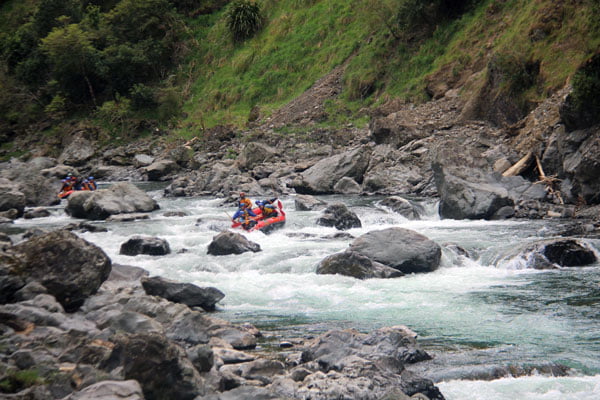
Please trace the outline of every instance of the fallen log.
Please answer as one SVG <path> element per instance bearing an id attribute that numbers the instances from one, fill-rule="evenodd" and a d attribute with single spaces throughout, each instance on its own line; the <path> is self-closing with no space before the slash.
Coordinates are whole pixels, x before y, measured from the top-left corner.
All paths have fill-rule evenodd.
<path id="1" fill-rule="evenodd" d="M 502 176 L 507 177 L 516 176 L 523 172 L 527 168 L 528 168 L 531 162 L 533 154 L 529 152 L 516 163 L 505 171 L 503 172 Z"/>

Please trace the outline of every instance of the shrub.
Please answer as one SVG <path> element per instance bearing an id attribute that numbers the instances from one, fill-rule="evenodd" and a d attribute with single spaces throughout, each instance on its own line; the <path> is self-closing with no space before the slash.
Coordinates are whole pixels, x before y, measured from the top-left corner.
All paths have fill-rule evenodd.
<path id="1" fill-rule="evenodd" d="M 131 106 L 133 110 L 139 110 L 153 108 L 157 105 L 154 95 L 154 91 L 152 88 L 140 83 L 133 85 L 129 92 L 131 101 Z"/>
<path id="2" fill-rule="evenodd" d="M 591 126 L 600 123 L 600 53 L 594 56 L 580 67 L 573 77 L 572 82 L 572 91 L 561 108 L 561 116 L 568 130 L 583 129 Z"/>
<path id="3" fill-rule="evenodd" d="M 491 87 L 498 88 L 503 91 L 513 95 L 520 94 L 535 84 L 539 73 L 540 65 L 539 61 L 528 60 L 520 56 L 506 53 L 498 53 L 493 56 L 488 65 L 488 81 Z"/>
<path id="4" fill-rule="evenodd" d="M 232 35 L 234 40 L 240 42 L 250 38 L 256 34 L 262 28 L 262 16 L 260 8 L 258 4 L 252 1 L 246 0 L 237 0 L 231 4 L 226 14 L 228 27 Z"/>

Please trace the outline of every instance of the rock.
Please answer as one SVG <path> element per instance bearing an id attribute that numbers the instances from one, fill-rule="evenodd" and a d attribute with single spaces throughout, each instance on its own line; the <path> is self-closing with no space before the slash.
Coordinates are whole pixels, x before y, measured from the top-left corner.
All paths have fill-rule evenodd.
<path id="1" fill-rule="evenodd" d="M 350 246 L 350 250 L 357 252 L 369 258 L 373 261 L 383 264 L 398 270 L 406 274 L 418 272 L 430 272 L 435 270 L 439 267 L 441 256 L 441 247 L 437 244 L 426 237 L 416 232 L 402 228 L 389 228 L 384 230 L 372 231 L 367 233 L 354 240 Z"/>
<path id="2" fill-rule="evenodd" d="M 543 254 L 551 263 L 555 263 L 563 267 L 582 266 L 589 265 L 595 263 L 597 259 L 593 251 L 575 240 L 559 240 L 546 244 L 543 249 Z"/>
<path id="3" fill-rule="evenodd" d="M 155 256 L 159 256 L 169 254 L 171 251 L 168 242 L 164 239 L 153 237 L 149 237 L 137 235 L 127 240 L 129 241 L 121 244 L 119 254 L 133 256 L 141 254 L 145 254 Z"/>
<path id="4" fill-rule="evenodd" d="M 54 295 L 68 313 L 76 310 L 82 305 L 86 298 L 95 293 L 103 282 L 108 278 L 111 270 L 111 261 L 101 249 L 68 231 L 55 231 L 31 239 L 25 242 L 13 246 L 12 250 L 17 257 L 19 262 L 18 269 L 12 271 L 26 282 L 37 281 L 47 288 L 49 294 Z M 65 277 L 69 277 L 68 281 Z"/>
<path id="5" fill-rule="evenodd" d="M 210 371 L 214 364 L 214 355 L 213 351 L 211 347 L 207 345 L 197 345 L 190 348 L 186 351 L 189 359 L 197 370 L 201 373 L 208 372 Z"/>
<path id="6" fill-rule="evenodd" d="M 335 254 L 327 257 L 321 261 L 317 267 L 316 274 L 337 274 L 354 277 L 358 279 L 379 278 L 391 278 L 403 276 L 404 274 L 398 270 L 376 262 L 371 261 L 369 258 L 353 251 L 347 251 Z"/>
<path id="7" fill-rule="evenodd" d="M 155 161 L 154 157 L 144 154 L 136 154 L 133 159 L 134 165 L 139 168 L 141 167 L 145 167 L 150 165 Z"/>
<path id="8" fill-rule="evenodd" d="M 327 205 L 327 203 L 310 195 L 304 195 L 300 194 L 295 196 L 294 202 L 296 211 L 309 211 L 321 209 L 325 208 Z"/>
<path id="9" fill-rule="evenodd" d="M 9 181 L 0 179 L 0 211 L 7 211 L 12 209 L 17 210 L 16 216 L 19 217 L 23 215 L 26 204 L 26 198 L 24 194 L 16 189 L 13 184 Z"/>
<path id="10" fill-rule="evenodd" d="M 13 243 L 12 244 L 12 239 L 6 234 L 2 232 L 0 232 L 0 251 L 4 251 L 11 247 Z"/>
<path id="11" fill-rule="evenodd" d="M 453 174 L 450 170 L 445 168 L 439 164 L 433 163 L 434 176 L 440 198 L 439 213 L 442 218 L 459 219 L 494 219 L 498 211 L 504 207 L 509 206 L 514 206 L 514 201 L 510 198 L 508 190 L 500 184 L 485 179 L 480 176 L 475 170 L 468 181 Z"/>
<path id="12" fill-rule="evenodd" d="M 63 400 L 121 400 L 144 400 L 145 398 L 141 386 L 136 380 L 116 381 L 105 380 L 91 385 L 62 399 Z"/>
<path id="13" fill-rule="evenodd" d="M 414 140 L 424 138 L 428 132 L 420 129 L 416 126 L 412 126 L 406 123 L 400 113 L 393 113 L 384 117 L 372 118 L 369 124 L 369 130 L 374 141 L 378 144 L 387 144 L 393 147 L 400 147 Z"/>
<path id="14" fill-rule="evenodd" d="M 364 174 L 368 166 L 369 152 L 366 147 L 359 148 L 326 158 L 321 160 L 305 171 L 301 173 L 301 180 L 292 184 L 297 193 L 304 194 L 330 194 L 334 192 L 333 187 L 338 181 L 344 177 L 352 178 L 357 182 L 362 182 Z"/>
<path id="15" fill-rule="evenodd" d="M 349 177 L 343 177 L 334 185 L 333 189 L 336 193 L 347 194 L 357 194 L 361 192 L 361 186 L 353 179 Z"/>
<path id="16" fill-rule="evenodd" d="M 410 201 L 398 196 L 392 196 L 388 197 L 381 201 L 381 205 L 389 208 L 393 211 L 405 217 L 410 220 L 416 220 L 420 219 L 420 214 L 423 210 L 419 208 L 412 203 Z"/>
<path id="17" fill-rule="evenodd" d="M 112 215 L 107 218 L 106 219 L 107 222 L 130 222 L 140 220 L 145 220 L 150 219 L 150 215 L 145 213 L 126 213 L 124 214 Z"/>
<path id="18" fill-rule="evenodd" d="M 123 373 L 126 379 L 133 379 L 139 382 L 146 398 L 155 399 L 192 399 L 205 394 L 204 381 L 188 359 L 182 349 L 169 341 L 162 335 L 154 333 L 148 334 L 137 334 L 126 337 L 122 336 L 117 344 L 118 350 L 123 354 Z M 157 379 L 157 371 L 160 371 L 160 379 Z M 169 382 L 168 386 L 164 382 Z"/>
<path id="19" fill-rule="evenodd" d="M 214 255 L 218 255 L 241 254 L 248 251 L 255 252 L 261 251 L 260 245 L 257 244 L 248 240 L 242 235 L 228 231 L 224 231 L 215 236 L 208 247 L 208 254 Z"/>
<path id="20" fill-rule="evenodd" d="M 179 167 L 175 161 L 171 160 L 159 160 L 142 169 L 147 175 L 149 181 L 159 181 L 164 180 L 171 174 L 179 169 Z"/>
<path id="21" fill-rule="evenodd" d="M 159 208 L 158 203 L 131 183 L 122 182 L 114 185 L 107 189 L 99 189 L 95 191 L 79 191 L 72 193 L 69 197 L 65 211 L 73 217 L 97 220 L 107 218 L 111 215 L 117 214 L 143 212 L 148 212 L 153 211 Z"/>
<path id="22" fill-rule="evenodd" d="M 40 207 L 38 207 L 31 210 L 26 211 L 23 216 L 25 219 L 42 218 L 47 217 L 51 215 L 49 211 L 47 209 Z"/>
<path id="23" fill-rule="evenodd" d="M 213 287 L 199 287 L 190 283 L 181 283 L 159 277 L 152 277 L 150 278 L 142 278 L 141 282 L 145 292 L 149 295 L 159 296 L 173 302 L 185 304 L 191 307 L 199 306 L 208 311 L 214 311 L 216 303 L 223 299 L 226 296 L 221 291 Z"/>
<path id="24" fill-rule="evenodd" d="M 277 150 L 263 143 L 257 142 L 249 142 L 242 150 L 237 160 L 237 164 L 242 171 L 248 171 L 259 165 L 264 163 L 264 162 L 273 160 L 277 154 Z"/>
<path id="25" fill-rule="evenodd" d="M 324 210 L 322 215 L 317 219 L 317 225 L 326 226 L 333 226 L 339 230 L 345 230 L 353 228 L 360 228 L 362 225 L 360 220 L 356 214 L 348 209 L 343 203 L 335 203 L 337 204 L 330 205 Z"/>
<path id="26" fill-rule="evenodd" d="M 74 166 L 82 166 L 95 155 L 94 144 L 80 134 L 78 134 L 69 140 L 68 144 L 64 149 L 58 160 L 59 163 Z"/>

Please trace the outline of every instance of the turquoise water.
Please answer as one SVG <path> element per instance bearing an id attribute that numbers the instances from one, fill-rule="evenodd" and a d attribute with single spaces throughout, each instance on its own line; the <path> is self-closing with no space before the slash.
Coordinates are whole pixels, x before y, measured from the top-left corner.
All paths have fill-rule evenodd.
<path id="1" fill-rule="evenodd" d="M 544 271 L 525 269 L 525 257 L 518 256 L 520 248 L 543 238 L 552 237 L 557 221 L 466 221 L 438 220 L 435 203 L 423 203 L 427 215 L 421 221 L 410 221 L 379 206 L 377 198 L 326 197 L 326 201 L 344 201 L 360 217 L 364 227 L 348 231 L 355 237 L 372 230 L 395 226 L 413 229 L 443 246 L 442 267 L 435 272 L 392 279 L 357 280 L 348 277 L 314 274 L 320 259 L 349 247 L 350 240 L 326 239 L 337 230 L 315 225 L 319 212 L 295 212 L 292 197 L 282 198 L 288 217 L 285 228 L 268 235 L 258 232 L 244 234 L 251 240 L 260 244 L 262 252 L 218 257 L 207 255 L 207 246 L 219 231 L 228 227 L 228 216 L 236 209 L 221 206 L 221 200 L 212 198 L 164 199 L 155 191 L 162 210 L 154 212 L 150 220 L 125 223 L 98 222 L 110 230 L 105 233 L 82 233 L 82 237 L 97 244 L 117 263 L 141 266 L 156 275 L 220 289 L 227 295 L 219 305 L 218 316 L 236 322 L 251 322 L 266 333 L 283 339 L 317 334 L 330 329 L 353 327 L 365 331 L 392 325 L 406 325 L 418 333 L 420 342 L 435 358 L 423 371 L 436 381 L 447 399 L 600 399 L 600 266 Z M 169 241 L 173 253 L 163 257 L 118 255 L 120 245 L 134 234 L 156 235 Z M 491 381 L 473 379 L 473 371 L 507 366 L 529 370 L 530 376 L 504 377 Z M 34 227 L 50 227 L 74 222 L 57 207 L 52 217 L 35 220 L 18 220 L 13 231 Z M 542 369 L 546 364 L 570 367 L 569 377 L 554 377 Z M 185 211 L 185 217 L 164 217 L 165 211 Z M 471 256 L 465 257 L 454 250 L 458 245 Z M 600 248 L 600 242 L 591 240 L 587 244 L 596 249 Z"/>

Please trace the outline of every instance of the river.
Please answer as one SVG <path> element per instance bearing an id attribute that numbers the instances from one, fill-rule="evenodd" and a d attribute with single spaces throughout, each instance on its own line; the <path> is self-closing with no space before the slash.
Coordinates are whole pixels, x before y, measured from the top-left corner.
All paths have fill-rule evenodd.
<path id="1" fill-rule="evenodd" d="M 600 399 L 600 264 L 587 267 L 544 271 L 527 269 L 525 257 L 514 257 L 515 251 L 537 240 L 554 236 L 560 222 L 535 220 L 487 221 L 439 220 L 434 202 L 423 201 L 424 216 L 419 221 L 411 221 L 378 205 L 380 197 L 321 197 L 328 202 L 343 201 L 361 218 L 363 227 L 347 231 L 355 237 L 367 232 L 394 226 L 413 229 L 443 246 L 442 265 L 436 272 L 393 279 L 360 280 L 337 275 L 315 275 L 316 266 L 321 259 L 348 247 L 350 239 L 331 239 L 336 229 L 316 226 L 317 211 L 295 211 L 293 195 L 281 198 L 288 217 L 285 227 L 268 235 L 258 232 L 246 233 L 247 238 L 261 245 L 262 252 L 228 256 L 208 256 L 206 247 L 219 231 L 228 227 L 228 217 L 236 208 L 221 206 L 222 200 L 214 198 L 164 198 L 160 189 L 142 185 L 159 202 L 161 209 L 151 214 L 151 219 L 132 222 L 94 222 L 107 228 L 109 232 L 81 233 L 81 237 L 100 246 L 115 263 L 141 266 L 154 275 L 220 289 L 227 295 L 218 305 L 217 316 L 237 323 L 250 322 L 260 328 L 268 339 L 260 345 L 266 348 L 279 340 L 315 335 L 330 329 L 353 327 L 362 331 L 402 324 L 418 333 L 420 345 L 436 358 L 420 371 L 433 379 L 448 400 L 490 399 L 565 400 Z M 135 234 L 159 236 L 169 242 L 172 253 L 163 257 L 119 255 L 120 245 Z M 56 206 L 50 217 L 16 221 L 8 232 L 14 235 L 34 227 L 49 229 L 76 221 L 66 215 L 62 206 Z M 489 371 L 495 368 L 534 370 L 529 375 L 488 380 L 476 380 L 478 371 Z M 568 376 L 560 377 L 547 373 L 544 366 L 566 366 L 572 369 Z M 166 217 L 166 211 L 183 211 L 186 216 Z M 587 240 L 596 251 L 600 250 L 600 240 Z"/>

